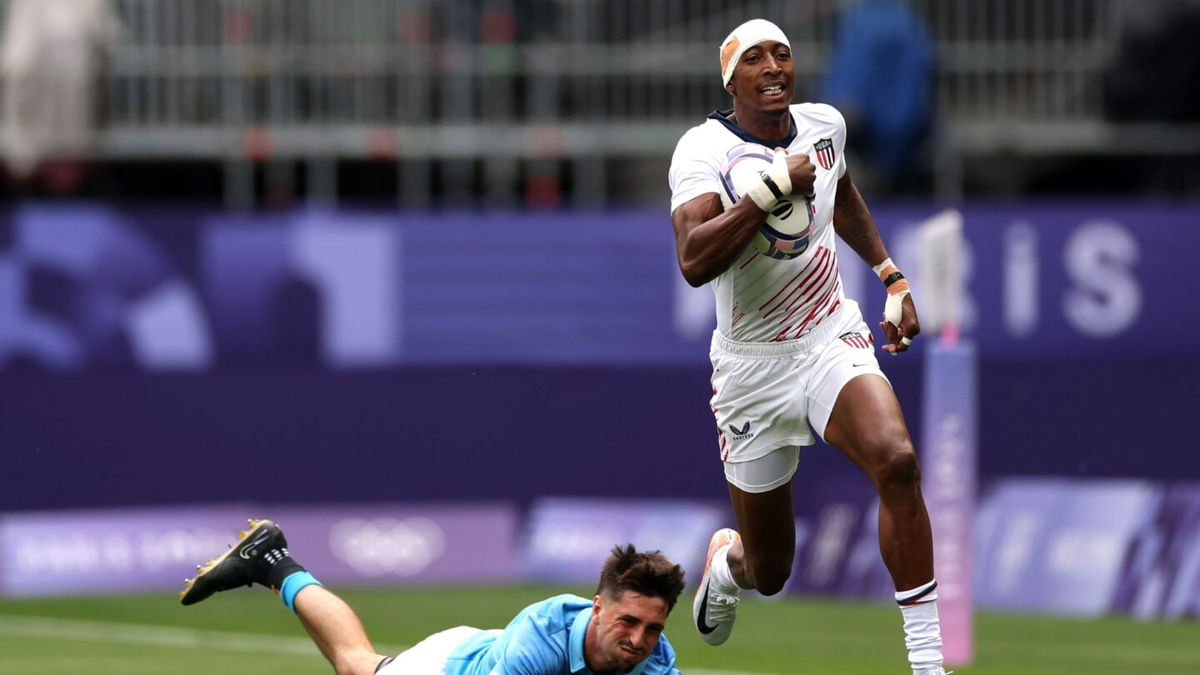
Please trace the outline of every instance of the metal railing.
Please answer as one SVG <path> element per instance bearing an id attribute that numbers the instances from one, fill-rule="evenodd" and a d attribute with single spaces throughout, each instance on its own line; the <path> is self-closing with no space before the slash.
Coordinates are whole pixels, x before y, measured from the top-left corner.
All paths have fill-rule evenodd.
<path id="1" fill-rule="evenodd" d="M 817 93 L 844 0 L 718 2 L 709 0 L 113 0 L 125 29 L 104 69 L 102 95 L 105 121 L 98 148 L 109 158 L 196 157 L 235 162 L 262 157 L 320 162 L 347 157 L 393 158 L 405 162 L 484 161 L 484 180 L 508 184 L 520 179 L 520 164 L 574 162 L 574 181 L 590 190 L 605 193 L 604 160 L 618 157 L 665 161 L 682 131 L 728 101 L 717 76 L 717 44 L 734 25 L 751 16 L 769 17 L 790 33 L 800 93 Z M 1120 28 L 1112 0 L 915 0 L 908 4 L 927 26 L 938 56 L 934 92 L 948 152 L 990 151 L 998 147 L 1033 153 L 1111 142 L 1111 130 L 1103 121 L 1098 81 L 1115 48 Z M 430 181 L 420 178 L 400 191 L 428 190 Z"/>

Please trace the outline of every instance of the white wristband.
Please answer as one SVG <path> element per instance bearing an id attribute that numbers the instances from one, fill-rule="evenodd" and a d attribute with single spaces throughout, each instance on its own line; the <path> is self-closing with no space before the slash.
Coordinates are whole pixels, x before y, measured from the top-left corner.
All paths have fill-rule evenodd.
<path id="1" fill-rule="evenodd" d="M 889 257 L 877 265 L 873 266 L 872 270 L 877 277 L 888 267 L 896 267 L 891 258 Z"/>

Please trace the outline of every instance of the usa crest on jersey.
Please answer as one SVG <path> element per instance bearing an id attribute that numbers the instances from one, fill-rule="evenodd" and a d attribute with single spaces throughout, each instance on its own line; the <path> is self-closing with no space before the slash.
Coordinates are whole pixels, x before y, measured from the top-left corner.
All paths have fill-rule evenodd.
<path id="1" fill-rule="evenodd" d="M 835 162 L 835 152 L 833 142 L 831 138 L 822 138 L 814 146 L 818 162 L 821 167 L 826 170 L 830 170 Z"/>

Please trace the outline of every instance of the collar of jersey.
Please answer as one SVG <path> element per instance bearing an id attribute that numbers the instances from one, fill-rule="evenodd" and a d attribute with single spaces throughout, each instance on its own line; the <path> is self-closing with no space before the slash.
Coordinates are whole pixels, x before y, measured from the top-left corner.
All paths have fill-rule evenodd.
<path id="1" fill-rule="evenodd" d="M 755 143 L 769 148 L 780 147 L 788 148 L 799 133 L 793 117 L 789 114 L 792 124 L 789 132 L 784 139 L 777 141 L 762 139 L 747 132 L 728 118 L 733 112 L 733 108 L 725 110 L 715 110 L 709 114 L 708 119 L 713 119 L 725 126 L 729 131 L 745 141 Z"/>
<path id="2" fill-rule="evenodd" d="M 569 653 L 571 673 L 586 675 L 591 675 L 591 671 L 587 669 L 584 653 L 584 639 L 592 614 L 592 606 L 588 606 L 580 611 L 572 621 L 569 648 Z M 629 675 L 640 675 L 649 659 L 649 655 L 631 671 Z"/>

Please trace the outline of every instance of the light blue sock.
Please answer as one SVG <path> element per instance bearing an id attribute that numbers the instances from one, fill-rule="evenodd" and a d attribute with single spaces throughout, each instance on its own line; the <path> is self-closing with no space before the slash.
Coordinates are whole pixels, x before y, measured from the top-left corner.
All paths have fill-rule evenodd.
<path id="1" fill-rule="evenodd" d="M 310 585 L 323 586 L 312 574 L 306 571 L 296 572 L 286 577 L 281 585 L 280 592 L 281 599 L 286 606 L 294 612 L 296 611 L 294 605 L 296 595 L 303 588 Z"/>

